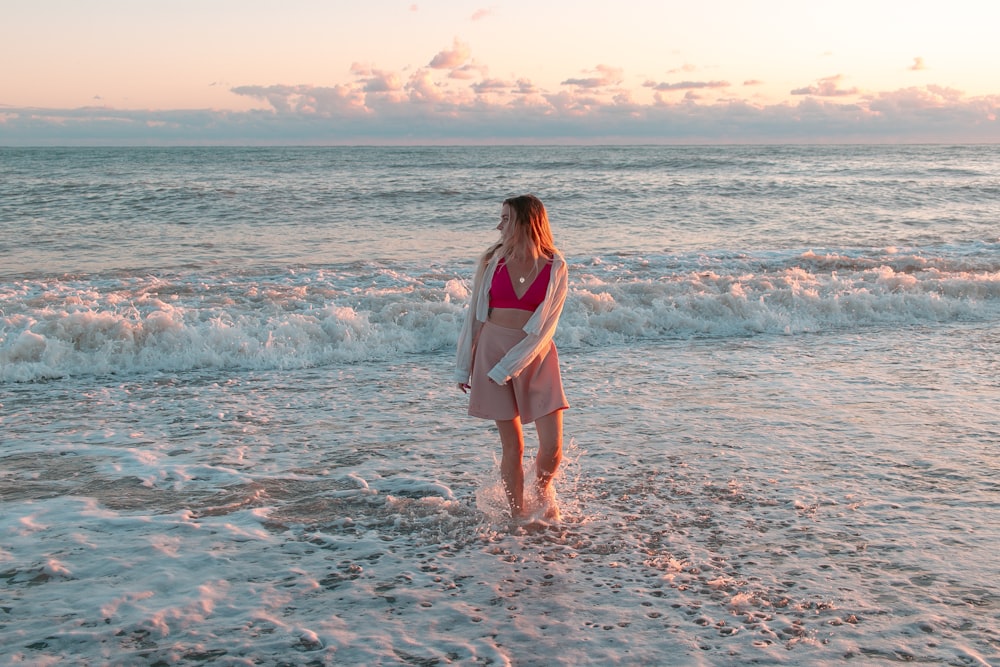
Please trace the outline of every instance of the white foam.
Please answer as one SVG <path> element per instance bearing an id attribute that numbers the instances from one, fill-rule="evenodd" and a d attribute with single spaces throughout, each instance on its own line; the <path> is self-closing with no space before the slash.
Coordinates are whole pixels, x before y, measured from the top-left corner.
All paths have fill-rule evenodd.
<path id="1" fill-rule="evenodd" d="M 305 368 L 335 363 L 401 358 L 408 354 L 446 351 L 453 347 L 468 295 L 468 277 L 408 273 L 399 267 L 375 269 L 370 273 L 290 270 L 276 275 L 189 276 L 40 282 L 23 281 L 7 287 L 8 306 L 0 318 L 0 381 L 23 381 L 64 376 L 173 372 L 204 368 L 257 369 Z M 571 263 L 570 291 L 555 342 L 565 348 L 615 345 L 630 341 L 697 336 L 740 336 L 764 333 L 792 334 L 877 325 L 984 319 L 994 316 L 1000 306 L 1000 269 L 982 253 L 954 252 L 951 260 L 896 251 L 867 254 L 823 253 L 635 258 Z"/>
<path id="2" fill-rule="evenodd" d="M 568 351 L 563 357 L 572 408 L 566 414 L 566 455 L 556 485 L 562 520 L 512 527 L 498 473 L 499 440 L 492 424 L 464 417 L 464 397 L 437 382 L 444 360 L 436 356 L 329 369 L 111 380 L 63 380 L 18 387 L 5 397 L 0 566 L 7 596 L 0 608 L 2 661 L 193 662 L 228 664 L 290 660 L 359 664 L 410 662 L 532 664 L 543 646 L 545 664 L 819 663 L 902 651 L 927 662 L 995 663 L 990 622 L 998 572 L 992 456 L 997 398 L 989 365 L 989 325 L 954 326 L 948 331 L 903 330 L 859 340 L 858 331 L 734 340 L 683 340 Z M 530 478 L 535 435 L 526 429 L 526 474 Z"/>

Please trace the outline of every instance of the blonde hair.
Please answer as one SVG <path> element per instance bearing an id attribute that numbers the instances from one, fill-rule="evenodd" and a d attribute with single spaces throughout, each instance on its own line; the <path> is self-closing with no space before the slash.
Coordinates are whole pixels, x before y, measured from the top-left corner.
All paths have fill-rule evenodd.
<path id="1" fill-rule="evenodd" d="M 553 257 L 557 251 L 554 241 L 546 209 L 542 202 L 534 195 L 527 194 L 505 199 L 503 203 L 510 208 L 510 218 L 500 241 L 486 252 L 486 256 L 491 257 L 498 251 L 507 260 L 519 260 L 536 259 L 541 256 Z"/>

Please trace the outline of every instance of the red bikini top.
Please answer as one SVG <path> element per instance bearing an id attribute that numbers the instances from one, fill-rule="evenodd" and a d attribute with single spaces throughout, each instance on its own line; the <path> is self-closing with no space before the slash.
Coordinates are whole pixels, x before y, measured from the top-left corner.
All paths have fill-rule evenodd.
<path id="1" fill-rule="evenodd" d="M 514 289 L 512 281 L 504 260 L 501 258 L 492 280 L 490 290 L 490 308 L 511 308 L 534 312 L 544 300 L 550 278 L 552 264 L 550 261 L 545 264 L 522 297 L 518 299 Z"/>

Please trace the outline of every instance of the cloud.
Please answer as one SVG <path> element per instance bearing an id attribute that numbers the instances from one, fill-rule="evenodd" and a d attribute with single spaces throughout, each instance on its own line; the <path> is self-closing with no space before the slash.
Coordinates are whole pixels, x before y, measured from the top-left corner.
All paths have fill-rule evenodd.
<path id="1" fill-rule="evenodd" d="M 402 84 L 398 74 L 391 72 L 382 71 L 360 63 L 353 63 L 351 69 L 351 73 L 354 74 L 363 85 L 363 90 L 367 92 L 382 92 L 397 91 L 402 89 Z"/>
<path id="2" fill-rule="evenodd" d="M 98 106 L 71 110 L 8 107 L 0 110 L 0 145 L 100 145 L 145 144 L 170 145 L 219 144 L 258 145 L 286 144 L 529 143 L 797 143 L 850 142 L 1000 142 L 1000 95 L 970 98 L 955 90 L 936 86 L 916 87 L 867 95 L 851 103 L 811 96 L 794 103 L 762 105 L 736 99 L 707 103 L 685 98 L 672 103 L 638 103 L 619 96 L 610 101 L 590 91 L 539 92 L 528 82 L 517 82 L 532 95 L 492 88 L 483 96 L 466 87 L 451 89 L 435 77 L 433 70 L 422 69 L 405 82 L 402 94 L 367 93 L 353 86 L 245 86 L 233 91 L 276 104 L 273 108 L 246 112 L 117 110 Z"/>
<path id="3" fill-rule="evenodd" d="M 361 86 L 349 86 L 319 87 L 302 85 L 296 86 L 277 85 L 269 86 L 242 86 L 231 89 L 234 94 L 255 98 L 267 102 L 278 115 L 311 114 L 344 114 L 363 113 L 367 102 L 365 91 L 369 84 Z"/>
<path id="4" fill-rule="evenodd" d="M 675 83 L 659 83 L 648 81 L 643 84 L 644 87 L 651 88 L 656 91 L 670 91 L 725 88 L 730 86 L 730 83 L 726 81 L 686 81 Z"/>
<path id="5" fill-rule="evenodd" d="M 765 84 L 762 80 L 751 79 L 749 80 L 745 80 L 742 85 L 747 87 L 752 86 L 757 86 Z"/>
<path id="6" fill-rule="evenodd" d="M 385 112 L 391 109 L 401 108 L 407 105 L 415 105 L 449 103 L 458 103 L 458 100 L 451 99 L 445 86 L 434 79 L 430 71 L 425 69 L 419 69 L 410 76 L 405 88 L 404 95 L 397 99 L 382 100 L 378 99 L 366 99 L 368 110 Z"/>
<path id="7" fill-rule="evenodd" d="M 528 79 L 519 79 L 516 83 L 516 85 L 511 92 L 517 95 L 540 95 L 543 91 L 536 86 Z"/>
<path id="8" fill-rule="evenodd" d="M 605 65 L 598 65 L 595 69 L 586 73 L 598 74 L 594 77 L 582 78 L 573 78 L 562 81 L 560 85 L 568 85 L 580 88 L 599 88 L 609 86 L 620 85 L 624 78 L 622 68 L 616 68 Z"/>
<path id="9" fill-rule="evenodd" d="M 923 58 L 921 57 L 915 57 L 913 64 L 908 68 L 912 71 L 919 71 L 926 70 L 927 68 Z"/>
<path id="10" fill-rule="evenodd" d="M 502 80 L 494 79 L 485 79 L 474 84 L 471 88 L 477 93 L 499 92 L 511 90 L 513 88 L 513 84 Z"/>
<path id="11" fill-rule="evenodd" d="M 494 10 L 483 8 L 485 9 L 480 9 L 473 13 L 470 19 L 472 21 L 479 21 L 489 17 L 494 14 Z"/>
<path id="12" fill-rule="evenodd" d="M 485 76 L 487 72 L 486 68 L 477 65 L 473 63 L 468 63 L 468 64 L 452 69 L 449 74 L 449 78 L 464 80 L 474 79 Z"/>
<path id="13" fill-rule="evenodd" d="M 463 43 L 456 38 L 452 50 L 444 50 L 438 53 L 429 63 L 429 67 L 436 69 L 452 69 L 460 67 L 465 64 L 470 57 L 471 51 L 468 45 Z"/>
<path id="14" fill-rule="evenodd" d="M 725 81 L 647 82 L 636 89 L 625 88 L 622 69 L 600 64 L 585 77 L 567 79 L 555 90 L 548 90 L 523 77 L 496 78 L 473 62 L 469 48 L 456 39 L 452 48 L 441 51 L 428 65 L 402 74 L 365 63 L 353 63 L 345 81 L 332 85 L 243 85 L 230 88 L 233 94 L 261 105 L 252 111 L 177 110 L 119 110 L 99 105 L 71 110 L 0 106 L 0 145 L 190 145 L 530 143 L 767 143 L 846 142 L 1000 142 L 1000 95 L 969 97 L 957 90 L 934 85 L 860 94 L 856 89 L 844 89 L 841 75 L 825 78 L 795 93 L 802 98 L 774 104 L 737 98 L 721 99 L 705 92 L 730 87 Z M 748 80 L 743 86 L 759 85 L 760 81 Z"/>
<path id="15" fill-rule="evenodd" d="M 912 87 L 889 92 L 878 93 L 869 97 L 869 107 L 874 113 L 897 115 L 908 113 L 921 113 L 932 111 L 950 110 L 962 105 L 964 98 L 962 92 L 955 89 L 932 85 L 924 87 Z"/>
<path id="16" fill-rule="evenodd" d="M 856 95 L 860 92 L 857 88 L 843 89 L 839 88 L 838 86 L 843 77 L 839 74 L 834 76 L 828 77 L 821 79 L 814 85 L 792 90 L 789 94 L 796 95 L 808 95 L 822 97 L 840 97 L 845 96 Z"/>

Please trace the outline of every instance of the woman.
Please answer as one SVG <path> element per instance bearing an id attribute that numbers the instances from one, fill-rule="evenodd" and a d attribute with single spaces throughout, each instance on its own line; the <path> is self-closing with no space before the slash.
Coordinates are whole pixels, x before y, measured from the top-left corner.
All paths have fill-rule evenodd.
<path id="1" fill-rule="evenodd" d="M 470 393 L 469 415 L 496 421 L 502 445 L 501 477 L 514 520 L 529 518 L 524 496 L 524 475 L 522 465 L 524 445 L 522 425 L 534 422 L 539 439 L 535 486 L 543 518 L 559 518 L 552 482 L 562 457 L 562 410 L 569 408 L 562 385 L 557 352 L 552 339 L 566 298 L 568 281 L 565 261 L 554 244 L 547 213 L 541 201 L 531 194 L 504 200 L 499 224 L 500 240 L 486 251 L 478 263 L 466 318 L 458 339 L 456 380 L 461 391 Z"/>

